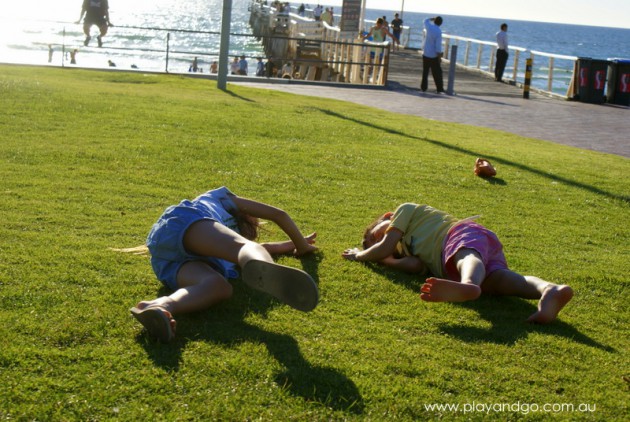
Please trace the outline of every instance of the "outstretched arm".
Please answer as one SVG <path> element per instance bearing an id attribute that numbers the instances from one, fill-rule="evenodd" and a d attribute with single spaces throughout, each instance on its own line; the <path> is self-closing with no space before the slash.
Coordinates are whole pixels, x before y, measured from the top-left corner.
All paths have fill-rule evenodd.
<path id="1" fill-rule="evenodd" d="M 310 240 L 303 236 L 296 224 L 284 210 L 259 202 L 243 198 L 233 195 L 232 200 L 240 211 L 251 216 L 272 221 L 280 227 L 287 235 L 290 239 L 297 256 L 316 251 L 317 247 L 312 244 L 315 236 L 313 234 Z M 275 246 L 282 251 L 276 253 L 286 253 L 289 244 L 285 243 L 283 247 Z"/>
<path id="2" fill-rule="evenodd" d="M 294 253 L 296 249 L 293 241 L 289 240 L 288 241 L 270 242 L 260 243 L 271 255 L 280 255 L 285 254 Z M 311 245 L 314 245 L 317 234 L 315 232 L 305 236 L 306 241 Z"/>
<path id="3" fill-rule="evenodd" d="M 379 262 L 388 257 L 392 256 L 395 251 L 397 243 L 402 239 L 403 233 L 397 229 L 390 229 L 384 236 L 381 241 L 362 251 L 357 248 L 345 250 L 341 255 L 346 259 L 353 261 L 364 261 Z"/>

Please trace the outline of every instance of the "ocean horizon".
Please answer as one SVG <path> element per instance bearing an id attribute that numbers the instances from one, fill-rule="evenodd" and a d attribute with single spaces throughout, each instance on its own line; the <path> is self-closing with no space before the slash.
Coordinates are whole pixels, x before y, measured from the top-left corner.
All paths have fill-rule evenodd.
<path id="1" fill-rule="evenodd" d="M 72 66 L 69 52 L 76 51 L 76 67 L 107 68 L 110 62 L 121 68 L 151 71 L 187 72 L 192 58 L 198 55 L 201 68 L 207 71 L 210 62 L 219 59 L 222 0 L 180 0 L 176 2 L 164 0 L 154 0 L 149 4 L 142 2 L 110 2 L 110 15 L 113 26 L 104 40 L 104 48 L 98 49 L 94 39 L 89 47 L 83 47 L 84 36 L 81 24 L 75 23 L 80 14 L 81 2 L 74 0 L 59 0 L 52 5 L 43 5 L 35 10 L 27 4 L 18 4 L 0 14 L 0 62 L 13 63 Z M 601 59 L 621 58 L 630 59 L 630 29 L 541 22 L 507 20 L 510 46 L 553 54 Z M 250 58 L 264 55 L 260 42 L 252 35 L 249 26 L 249 0 L 233 0 L 231 30 L 230 56 L 245 55 Z M 503 20 L 488 18 L 448 15 L 442 15 L 444 19 L 442 29 L 445 34 L 492 42 Z M 421 47 L 422 21 L 433 14 L 404 12 L 403 19 L 411 34 L 408 47 L 417 49 Z M 390 10 L 367 9 L 365 19 L 371 22 L 384 15 L 391 21 L 395 12 Z M 565 91 L 569 80 L 561 78 L 553 83 L 558 92 Z M 200 31 L 205 33 L 180 32 L 175 30 Z M 167 43 L 169 50 L 168 63 L 166 55 Z M 163 28 L 163 31 L 144 28 Z M 95 26 L 91 32 L 98 32 Z"/>

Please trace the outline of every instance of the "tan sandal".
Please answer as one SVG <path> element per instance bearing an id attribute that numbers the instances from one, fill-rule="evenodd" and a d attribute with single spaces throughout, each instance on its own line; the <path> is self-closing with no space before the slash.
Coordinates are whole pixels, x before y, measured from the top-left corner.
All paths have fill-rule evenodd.
<path id="1" fill-rule="evenodd" d="M 175 336 L 175 327 L 176 323 L 170 312 L 159 306 L 148 306 L 147 308 L 141 309 L 134 307 L 130 309 L 132 316 L 138 320 L 145 328 L 149 336 L 154 339 L 163 343 L 169 343 Z"/>
<path id="2" fill-rule="evenodd" d="M 494 177 L 497 173 L 495 169 L 489 161 L 485 159 L 481 158 L 477 158 L 475 163 L 474 170 L 475 175 L 483 177 Z"/>
<path id="3" fill-rule="evenodd" d="M 276 263 L 257 260 L 251 260 L 247 262 L 242 270 L 242 278 L 245 284 L 255 289 L 269 294 L 284 303 L 296 309 L 304 312 L 308 312 L 314 309 L 317 305 L 319 296 L 318 287 L 310 275 L 300 269 L 284 266 Z"/>

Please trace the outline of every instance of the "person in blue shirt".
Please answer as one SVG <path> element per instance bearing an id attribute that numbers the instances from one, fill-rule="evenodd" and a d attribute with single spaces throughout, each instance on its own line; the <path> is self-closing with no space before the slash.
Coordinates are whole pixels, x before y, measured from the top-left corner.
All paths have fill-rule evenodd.
<path id="1" fill-rule="evenodd" d="M 428 75 L 430 70 L 432 74 L 436 88 L 438 93 L 444 93 L 443 82 L 443 78 L 441 66 L 441 59 L 443 55 L 442 46 L 442 32 L 440 27 L 443 22 L 442 17 L 438 16 L 434 18 L 428 18 L 424 20 L 425 39 L 423 49 L 423 70 L 421 84 L 421 89 L 424 93 L 428 87 Z"/>
<path id="2" fill-rule="evenodd" d="M 173 293 L 153 300 L 141 301 L 130 312 L 146 329 L 149 336 L 162 342 L 169 342 L 174 338 L 176 325 L 173 315 L 203 310 L 232 296 L 232 286 L 227 280 L 238 277 L 237 265 L 241 270 L 244 283 L 255 289 L 269 294 L 284 303 L 296 309 L 307 312 L 316 307 L 319 295 L 317 286 L 311 276 L 302 270 L 274 263 L 271 255 L 292 253 L 299 256 L 317 251 L 315 243 L 316 232 L 304 237 L 291 217 L 285 211 L 270 205 L 237 196 L 224 187 L 206 192 L 193 200 L 183 200 L 177 205 L 168 207 L 151 229 L 146 242 L 146 248 L 151 256 L 151 264 L 157 277 Z M 270 243 L 256 243 L 259 218 L 273 221 L 286 233 L 290 240 Z M 136 251 L 140 248 L 130 248 L 127 252 Z"/>

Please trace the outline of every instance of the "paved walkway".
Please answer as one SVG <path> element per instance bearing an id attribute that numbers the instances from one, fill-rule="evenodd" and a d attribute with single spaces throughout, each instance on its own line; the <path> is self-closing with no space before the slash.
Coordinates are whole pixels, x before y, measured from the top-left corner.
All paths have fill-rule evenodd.
<path id="1" fill-rule="evenodd" d="M 273 89 L 290 93 L 342 100 L 369 106 L 377 104 L 385 110 L 442 121 L 460 123 L 496 129 L 524 136 L 622 156 L 630 158 L 630 107 L 590 104 L 553 98 L 531 92 L 530 99 L 523 99 L 521 89 L 515 86 L 496 82 L 492 79 L 479 73 L 457 69 L 454 84 L 454 95 L 440 95 L 428 92 L 422 93 L 419 89 L 421 70 L 421 61 L 418 51 L 405 50 L 393 54 L 389 77 L 389 87 L 380 89 L 348 87 L 341 84 L 321 84 L 282 80 L 249 79 L 237 82 L 231 79 L 229 83 L 237 83 L 260 88 Z M 445 86 L 448 68 L 445 63 Z M 429 90 L 434 89 L 430 77 Z"/>

